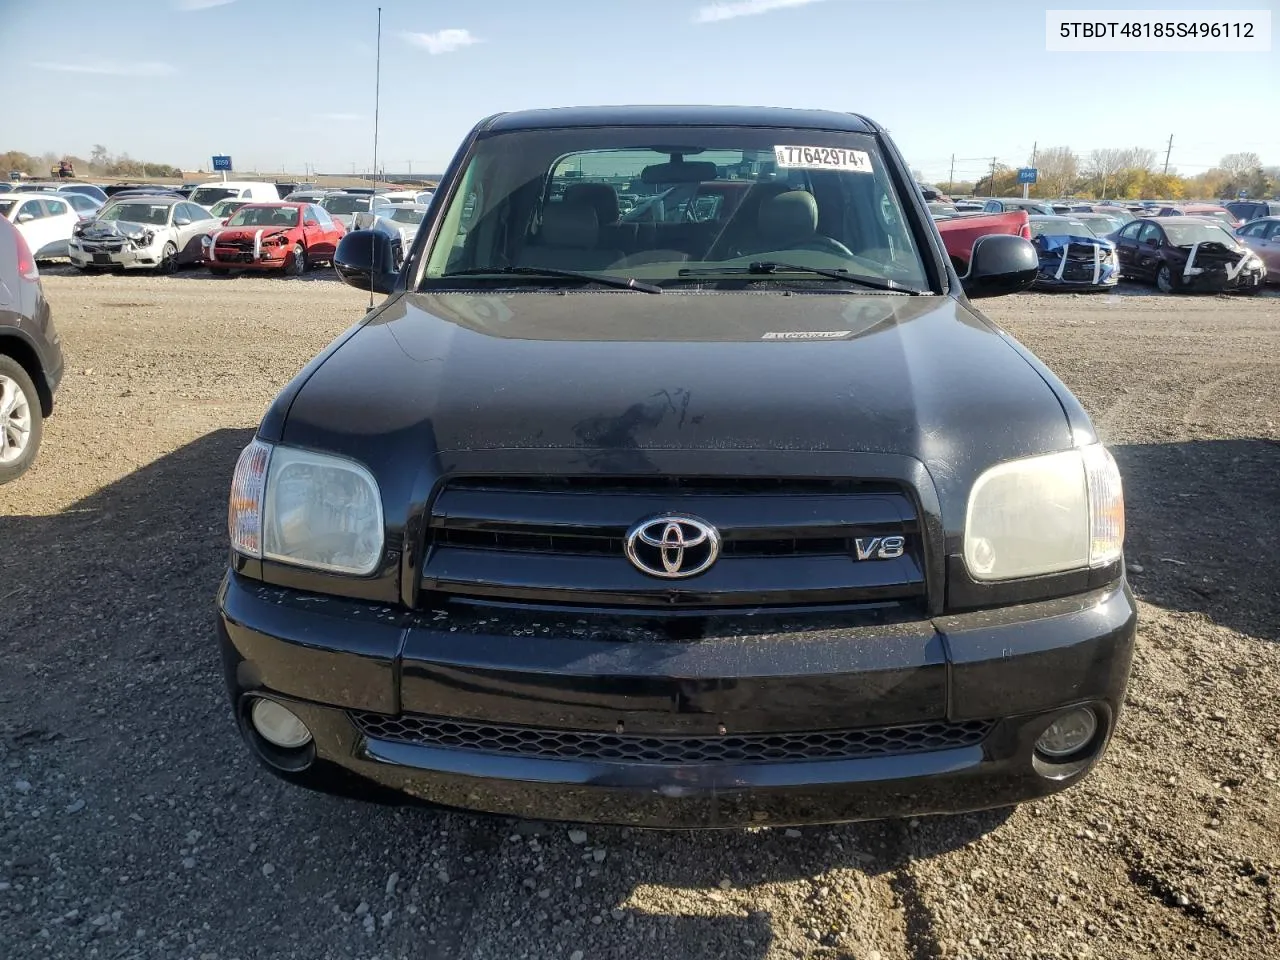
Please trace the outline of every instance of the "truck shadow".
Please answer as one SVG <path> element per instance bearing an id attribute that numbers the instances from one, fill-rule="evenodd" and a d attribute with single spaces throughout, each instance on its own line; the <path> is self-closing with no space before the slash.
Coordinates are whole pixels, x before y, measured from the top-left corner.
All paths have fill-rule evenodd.
<path id="1" fill-rule="evenodd" d="M 900 951 L 866 926 L 872 914 L 900 904 L 909 956 L 940 957 L 932 913 L 908 866 L 998 834 L 1011 811 L 788 830 L 663 833 L 592 827 L 588 847 L 572 844 L 564 826 L 522 824 L 417 808 L 380 807 L 311 794 L 280 783 L 257 767 L 239 741 L 226 704 L 212 628 L 213 596 L 226 563 L 225 502 L 234 461 L 253 431 L 227 429 L 208 434 L 53 515 L 0 517 L 0 537 L 8 559 L 0 595 L 0 762 L 80 785 L 85 813 L 62 828 L 61 853 L 106 872 L 114 862 L 166 863 L 152 876 L 143 873 L 130 894 L 138 911 L 168 915 L 176 883 L 183 906 L 173 928 L 198 932 L 205 923 L 215 940 L 262 930 L 262 949 L 328 955 L 334 944 L 366 949 L 355 906 L 396 912 L 380 949 L 415 954 L 430 936 L 442 957 L 528 953 L 531 927 L 546 931 L 538 956 L 569 956 L 574 947 L 649 944 L 673 958 L 762 957 L 780 948 L 843 957 Z M 1252 636 L 1275 640 L 1280 608 L 1273 582 L 1280 555 L 1280 445 L 1268 439 L 1118 446 L 1115 451 L 1126 481 L 1134 587 L 1148 603 L 1200 613 Z M 43 820 L 14 818 L 5 833 L 15 864 L 48 865 Z M 174 873 L 175 851 L 192 831 L 212 839 L 191 842 L 200 869 Z M 302 942 L 268 933 L 280 915 L 296 916 Z M 105 956 L 135 949 L 131 936 L 105 934 L 99 944 Z M 697 910 L 688 914 L 689 897 L 672 904 L 672 889 L 698 891 Z M 800 881 L 803 905 L 772 885 Z M 751 905 L 758 897 L 788 908 L 771 914 Z M 405 890 L 381 897 L 393 871 Z M 345 892 L 330 903 L 319 896 L 337 884 Z M 835 918 L 819 929 L 800 915 Z"/>

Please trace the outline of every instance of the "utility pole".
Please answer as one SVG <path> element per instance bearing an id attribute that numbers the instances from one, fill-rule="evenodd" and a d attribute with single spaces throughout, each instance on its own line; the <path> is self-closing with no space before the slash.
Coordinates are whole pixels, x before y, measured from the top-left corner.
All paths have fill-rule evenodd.
<path id="1" fill-rule="evenodd" d="M 991 169 L 989 185 L 989 196 L 994 198 L 994 184 L 998 157 L 993 157 L 991 161 Z"/>
<path id="2" fill-rule="evenodd" d="M 1163 172 L 1164 176 L 1168 174 L 1169 162 L 1172 148 L 1173 138 L 1173 134 L 1170 135 Z"/>
<path id="3" fill-rule="evenodd" d="M 954 153 L 951 156 L 950 168 L 948 182 L 948 195 L 952 192 L 954 180 L 954 174 L 955 158 Z"/>

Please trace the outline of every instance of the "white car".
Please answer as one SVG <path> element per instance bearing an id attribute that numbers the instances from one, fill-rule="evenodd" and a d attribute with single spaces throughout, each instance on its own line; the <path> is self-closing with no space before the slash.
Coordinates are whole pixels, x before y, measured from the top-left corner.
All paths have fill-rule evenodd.
<path id="1" fill-rule="evenodd" d="M 14 223 L 36 260 L 67 256 L 68 244 L 75 227 L 80 221 L 78 214 L 64 197 L 46 193 L 0 193 L 0 215 Z"/>
<path id="2" fill-rule="evenodd" d="M 348 231 L 355 229 L 355 217 L 361 213 L 376 213 L 381 209 L 389 207 L 391 202 L 381 195 L 362 193 L 333 192 L 327 195 L 318 204 L 328 212 L 333 219 L 341 222 Z"/>
<path id="3" fill-rule="evenodd" d="M 401 238 L 403 249 L 407 251 L 415 236 L 428 208 L 426 205 L 408 201 L 397 201 L 370 211 L 355 213 L 355 229 L 367 229 L 373 227 L 377 221 L 383 221 L 383 226 L 398 232 Z"/>
<path id="4" fill-rule="evenodd" d="M 170 273 L 181 264 L 199 262 L 202 258 L 201 239 L 211 230 L 220 226 L 220 221 L 206 209 L 192 202 L 176 198 L 156 196 L 128 198 L 110 203 L 93 219 L 78 226 L 70 242 L 68 253 L 73 265 L 86 271 L 96 268 L 151 269 Z"/>

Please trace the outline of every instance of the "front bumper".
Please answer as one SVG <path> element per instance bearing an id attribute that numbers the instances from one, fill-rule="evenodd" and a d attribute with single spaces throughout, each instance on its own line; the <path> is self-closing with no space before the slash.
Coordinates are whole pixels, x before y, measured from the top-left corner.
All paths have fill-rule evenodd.
<path id="1" fill-rule="evenodd" d="M 73 240 L 68 244 L 68 256 L 74 266 L 81 267 L 97 267 L 107 269 L 154 269 L 159 265 L 163 251 L 163 243 L 154 243 L 149 247 L 138 247 L 127 241 L 123 245 L 87 243 Z"/>
<path id="2" fill-rule="evenodd" d="M 1233 278 L 1222 268 L 1206 268 L 1202 274 L 1188 276 L 1184 272 L 1181 277 L 1181 289 L 1192 292 L 1252 292 L 1260 290 L 1265 284 L 1267 273 L 1265 269 L 1252 272 L 1242 271 Z"/>
<path id="3" fill-rule="evenodd" d="M 282 270 L 287 265 L 290 248 L 286 247 L 279 252 L 265 249 L 258 255 L 248 253 L 234 259 L 223 254 L 216 257 L 211 256 L 209 248 L 204 248 L 204 262 L 206 266 L 222 269 L 247 270 Z"/>
<path id="4" fill-rule="evenodd" d="M 1137 612 L 1124 582 L 1075 597 L 914 623 L 758 634 L 725 633 L 688 641 L 593 636 L 574 615 L 540 613 L 516 630 L 505 613 L 474 620 L 299 593 L 228 575 L 219 593 L 218 629 L 230 695 L 242 734 L 268 769 L 303 786 L 368 799 L 409 800 L 517 817 L 658 827 L 711 827 L 843 821 L 972 810 L 1007 805 L 1058 791 L 1082 778 L 1102 754 L 1124 697 Z M 610 735 L 666 743 L 677 737 L 717 745 L 718 738 L 740 736 L 757 744 L 814 731 L 852 731 L 880 748 L 862 755 L 819 758 L 729 756 L 681 762 L 582 753 L 524 752 L 522 732 L 612 743 Z M 1094 706 L 1102 729 L 1085 755 L 1069 763 L 1045 765 L 1032 744 L 1059 713 L 1079 703 Z M 271 750 L 246 721 L 253 696 L 270 696 L 289 706 L 313 731 L 313 743 L 290 756 Z M 980 728 L 977 739 L 921 739 L 909 733 Z M 429 741 L 398 735 L 424 717 L 439 734 Z M 884 744 L 909 743 L 901 753 Z"/>

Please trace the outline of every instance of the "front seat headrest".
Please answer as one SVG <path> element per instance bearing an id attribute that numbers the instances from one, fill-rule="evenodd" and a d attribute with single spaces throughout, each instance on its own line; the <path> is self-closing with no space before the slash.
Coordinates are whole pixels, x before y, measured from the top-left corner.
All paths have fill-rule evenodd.
<path id="1" fill-rule="evenodd" d="M 562 201 L 547 205 L 543 212 L 542 237 L 544 245 L 557 247 L 586 249 L 595 247 L 599 233 L 599 224 L 596 211 L 590 204 Z"/>
<path id="2" fill-rule="evenodd" d="M 603 183 L 580 183 L 568 186 L 563 193 L 563 201 L 567 203 L 583 203 L 591 206 L 596 212 L 599 225 L 608 225 L 617 222 L 620 216 L 620 208 L 617 192 L 611 185 Z"/>
<path id="3" fill-rule="evenodd" d="M 817 233 L 818 211 L 816 200 L 809 192 L 798 190 L 791 190 L 765 200 L 761 204 L 758 216 L 758 229 L 763 238 L 782 247 L 809 240 Z"/>

